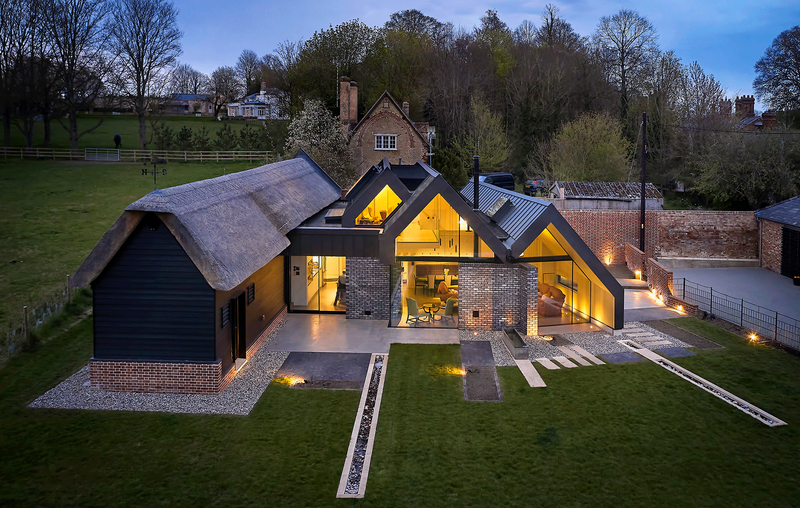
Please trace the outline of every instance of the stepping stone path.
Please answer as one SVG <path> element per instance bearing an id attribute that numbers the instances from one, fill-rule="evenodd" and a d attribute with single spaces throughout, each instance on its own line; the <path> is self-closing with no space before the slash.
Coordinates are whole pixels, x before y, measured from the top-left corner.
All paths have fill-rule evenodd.
<path id="1" fill-rule="evenodd" d="M 672 341 L 664 339 L 663 337 L 638 327 L 632 327 L 630 328 L 623 328 L 622 333 L 628 338 L 634 340 L 646 348 L 650 349 L 658 346 L 673 345 Z"/>

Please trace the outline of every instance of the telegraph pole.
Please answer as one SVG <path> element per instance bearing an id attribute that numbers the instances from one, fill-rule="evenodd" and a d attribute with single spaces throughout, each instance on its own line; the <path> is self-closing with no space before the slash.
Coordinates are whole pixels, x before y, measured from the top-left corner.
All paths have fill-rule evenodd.
<path id="1" fill-rule="evenodd" d="M 641 209 L 640 220 L 640 250 L 645 253 L 645 197 L 646 173 L 647 143 L 646 139 L 647 117 L 646 113 L 643 113 L 642 118 L 642 147 L 641 170 L 641 200 L 640 205 Z"/>

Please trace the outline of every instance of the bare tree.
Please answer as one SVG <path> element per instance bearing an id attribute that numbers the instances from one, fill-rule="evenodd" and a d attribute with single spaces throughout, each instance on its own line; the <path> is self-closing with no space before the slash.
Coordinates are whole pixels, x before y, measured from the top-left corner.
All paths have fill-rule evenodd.
<path id="1" fill-rule="evenodd" d="M 174 66 L 181 51 L 180 41 L 182 34 L 177 26 L 177 11 L 172 3 L 164 0 L 115 0 L 113 4 L 112 25 L 110 31 L 110 40 L 113 49 L 118 58 L 113 81 L 120 98 L 132 106 L 139 119 L 139 143 L 142 150 L 146 149 L 147 142 L 145 118 L 149 110 L 157 105 L 167 93 L 169 82 L 169 69 Z"/>
<path id="2" fill-rule="evenodd" d="M 207 82 L 208 76 L 186 64 L 181 64 L 174 68 L 171 78 L 170 92 L 174 94 L 200 94 L 207 86 Z"/>
<path id="3" fill-rule="evenodd" d="M 279 44 L 272 54 L 268 54 L 263 57 L 261 63 L 262 75 L 267 81 L 269 86 L 279 89 L 286 93 L 279 95 L 281 115 L 289 115 L 292 110 L 292 106 L 298 102 L 298 95 L 294 85 L 294 75 L 297 68 L 303 44 L 302 40 L 295 42 L 285 40 Z"/>
<path id="4" fill-rule="evenodd" d="M 229 103 L 237 99 L 241 94 L 243 89 L 241 84 L 237 78 L 236 72 L 233 67 L 223 66 L 216 69 L 211 76 L 208 89 L 209 99 L 213 107 L 214 118 L 218 119 L 220 110 Z"/>
<path id="5" fill-rule="evenodd" d="M 547 4 L 541 18 L 543 23 L 535 32 L 535 40 L 538 45 L 546 45 L 552 47 L 558 46 L 571 51 L 575 51 L 585 44 L 584 40 L 574 31 L 570 23 L 558 16 L 559 8 L 552 4 Z"/>
<path id="6" fill-rule="evenodd" d="M 536 44 L 536 36 L 537 30 L 534 24 L 527 19 L 522 21 L 522 22 L 514 32 L 514 39 L 517 44 L 532 46 Z"/>
<path id="7" fill-rule="evenodd" d="M 659 54 L 657 42 L 658 36 L 651 22 L 634 11 L 623 9 L 616 14 L 602 18 L 593 36 L 593 41 L 605 65 L 608 80 L 617 88 L 620 99 L 620 111 L 623 121 L 627 116 L 628 104 L 632 93 L 640 84 L 649 66 Z"/>
<path id="8" fill-rule="evenodd" d="M 68 125 L 61 124 L 68 133 L 72 150 L 78 148 L 78 141 L 81 136 L 95 129 L 102 123 L 102 119 L 93 126 L 79 133 L 77 126 L 77 112 L 85 109 L 96 99 L 103 86 L 103 81 L 110 69 L 111 61 L 108 55 L 107 32 L 104 22 L 110 12 L 110 3 L 106 0 L 49 0 L 44 15 L 48 34 L 52 42 L 56 66 L 56 78 L 62 91 L 61 102 L 68 118 Z"/>
<path id="9" fill-rule="evenodd" d="M 258 92 L 260 88 L 261 76 L 261 60 L 254 51 L 245 48 L 240 55 L 235 66 L 235 73 L 240 82 L 246 95 Z"/>
<path id="10" fill-rule="evenodd" d="M 796 26 L 779 34 L 765 52 L 764 56 L 758 60 L 755 65 L 756 77 L 753 84 L 757 96 L 764 101 L 772 108 L 782 110 L 800 109 L 800 26 Z"/>

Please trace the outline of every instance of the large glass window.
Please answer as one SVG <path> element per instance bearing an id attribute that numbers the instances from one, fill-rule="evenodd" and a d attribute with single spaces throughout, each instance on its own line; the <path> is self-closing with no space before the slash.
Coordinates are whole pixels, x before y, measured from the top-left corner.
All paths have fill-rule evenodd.
<path id="1" fill-rule="evenodd" d="M 291 292 L 290 301 L 292 305 L 292 310 L 300 311 L 344 312 L 346 308 L 346 262 L 344 257 L 322 256 L 292 256 L 290 268 Z"/>
<path id="2" fill-rule="evenodd" d="M 449 204 L 442 196 L 437 194 L 435 198 L 431 200 L 422 212 L 416 217 L 396 239 L 396 257 L 463 257 L 472 258 L 476 256 L 475 241 L 476 235 L 470 226 Z M 494 253 L 483 240 L 478 237 L 477 257 L 493 257 Z"/>
<path id="3" fill-rule="evenodd" d="M 367 225 L 382 224 L 393 211 L 401 204 L 401 200 L 391 188 L 387 185 L 375 197 L 360 214 L 356 219 L 356 225 Z"/>

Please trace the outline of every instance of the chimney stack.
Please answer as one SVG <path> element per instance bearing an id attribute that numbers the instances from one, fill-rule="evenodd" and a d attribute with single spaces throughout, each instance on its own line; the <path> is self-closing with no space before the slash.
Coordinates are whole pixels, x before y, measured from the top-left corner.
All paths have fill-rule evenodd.
<path id="1" fill-rule="evenodd" d="M 357 82 L 351 81 L 349 77 L 344 76 L 340 78 L 340 121 L 345 126 L 354 126 L 357 122 Z"/>
<path id="2" fill-rule="evenodd" d="M 748 118 L 755 117 L 754 106 L 755 108 L 755 101 L 754 96 L 751 95 L 749 96 L 746 95 L 741 97 L 737 97 L 735 102 L 736 110 L 736 114 L 743 117 Z"/>
<path id="3" fill-rule="evenodd" d="M 768 110 L 762 114 L 762 121 L 764 129 L 771 129 L 775 127 L 777 122 L 776 112 L 772 110 Z"/>
<path id="4" fill-rule="evenodd" d="M 262 94 L 266 92 L 267 87 L 266 82 L 265 80 L 262 80 L 260 90 Z"/>
<path id="5" fill-rule="evenodd" d="M 719 104 L 720 114 L 725 115 L 730 115 L 732 112 L 732 101 L 729 99 L 722 99 Z"/>
<path id="6" fill-rule="evenodd" d="M 408 117 L 410 118 L 410 107 L 409 103 L 405 98 L 402 104 L 402 105 L 402 107 L 403 113 Z"/>

